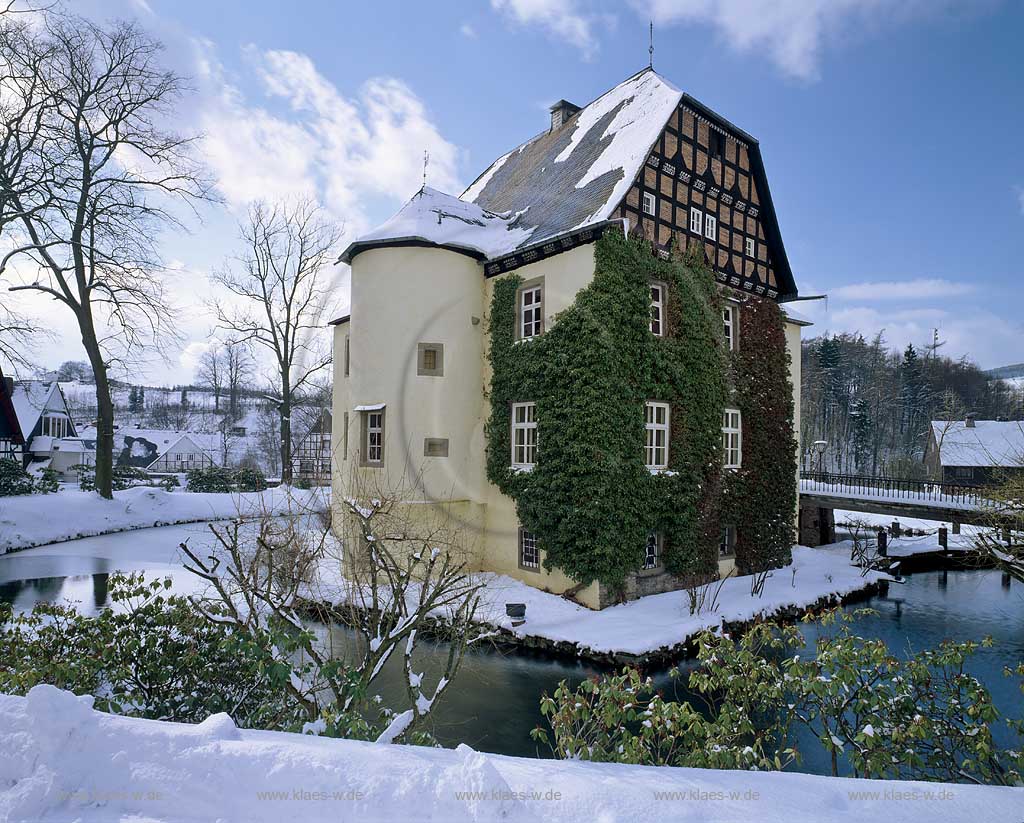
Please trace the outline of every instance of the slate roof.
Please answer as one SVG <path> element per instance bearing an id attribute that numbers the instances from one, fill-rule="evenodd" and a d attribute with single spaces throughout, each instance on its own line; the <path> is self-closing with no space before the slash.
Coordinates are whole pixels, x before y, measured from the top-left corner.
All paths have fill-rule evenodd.
<path id="1" fill-rule="evenodd" d="M 21 380 L 14 384 L 11 399 L 24 437 L 30 437 L 44 411 L 48 408 L 67 412 L 66 403 L 57 383 L 38 380 Z M 56 394 L 56 402 L 51 403 L 51 397 Z M 74 434 L 74 425 L 71 421 L 71 429 Z"/>
<path id="2" fill-rule="evenodd" d="M 939 458 L 942 466 L 959 466 L 982 467 L 996 466 L 1009 467 L 1024 467 L 1024 422 L 1013 422 L 977 420 L 973 428 L 967 427 L 965 421 L 931 421 L 935 441 L 939 448 Z"/>
<path id="3" fill-rule="evenodd" d="M 483 260 L 495 258 L 610 219 L 633 183 L 673 112 L 682 102 L 749 145 L 752 172 L 761 195 L 763 224 L 772 252 L 781 296 L 794 297 L 797 291 L 781 239 L 757 141 L 647 67 L 588 104 L 554 130 L 545 131 L 496 160 L 457 198 L 425 187 L 390 220 L 353 242 L 339 259 L 349 264 L 354 256 L 367 248 L 391 245 L 434 245 L 459 251 Z"/>

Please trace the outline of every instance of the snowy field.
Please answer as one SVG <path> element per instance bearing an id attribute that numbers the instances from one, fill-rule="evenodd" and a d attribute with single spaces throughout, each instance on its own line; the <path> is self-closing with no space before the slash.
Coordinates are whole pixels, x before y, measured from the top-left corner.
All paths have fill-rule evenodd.
<path id="1" fill-rule="evenodd" d="M 860 823 L 874 819 L 893 823 L 1019 821 L 1024 813 L 1024 789 L 900 781 L 855 780 L 786 773 L 723 771 L 527 759 L 479 753 L 464 745 L 454 750 L 390 745 L 237 729 L 227 714 L 214 715 L 196 726 L 119 717 L 92 711 L 90 697 L 78 697 L 50 686 L 36 686 L 25 698 L 0 695 L 0 819 L 7 821 L 106 823 L 113 821 L 254 823 L 285 820 L 375 823 L 379 821 L 559 821 L 563 823 L 655 820 L 692 821 L 758 821 L 762 823 Z"/>
<path id="2" fill-rule="evenodd" d="M 213 494 L 178 491 L 171 492 L 149 487 L 137 487 L 114 493 L 114 500 L 105 500 L 95 493 L 68 489 L 49 495 L 30 495 L 0 498 L 0 554 L 14 550 L 71 540 L 84 537 L 164 525 L 218 520 L 264 513 L 280 514 L 314 506 L 325 501 L 326 489 L 314 489 L 309 491 L 280 487 L 257 493 Z"/>

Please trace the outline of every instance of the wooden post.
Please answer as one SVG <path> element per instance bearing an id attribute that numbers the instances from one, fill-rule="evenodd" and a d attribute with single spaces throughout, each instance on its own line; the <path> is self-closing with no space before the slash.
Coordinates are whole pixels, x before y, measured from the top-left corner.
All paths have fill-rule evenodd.
<path id="1" fill-rule="evenodd" d="M 953 520 L 952 525 L 952 533 L 958 536 L 961 532 L 961 524 L 957 520 Z"/>
<path id="2" fill-rule="evenodd" d="M 938 541 L 940 546 L 947 555 L 948 553 L 948 530 L 944 526 L 938 528 Z"/>
<path id="3" fill-rule="evenodd" d="M 888 536 L 884 528 L 879 528 L 877 536 L 877 549 L 879 556 L 883 557 L 887 556 L 887 540 Z"/>
<path id="4" fill-rule="evenodd" d="M 1009 589 L 1011 584 L 1011 575 L 1007 572 L 1003 572 L 1001 579 L 1001 584 L 1003 589 Z"/>
<path id="5" fill-rule="evenodd" d="M 894 520 L 891 525 L 891 533 L 894 538 L 899 538 L 901 535 L 901 525 L 898 520 Z"/>
<path id="6" fill-rule="evenodd" d="M 1002 535 L 1003 541 L 1007 546 L 1011 546 L 1011 530 L 1009 526 L 1005 525 L 1002 528 Z"/>

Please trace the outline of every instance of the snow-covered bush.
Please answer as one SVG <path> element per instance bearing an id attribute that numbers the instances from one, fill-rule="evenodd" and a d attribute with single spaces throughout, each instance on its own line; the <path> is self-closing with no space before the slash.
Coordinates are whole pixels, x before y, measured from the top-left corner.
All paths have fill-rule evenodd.
<path id="1" fill-rule="evenodd" d="M 145 485 L 149 483 L 149 475 L 141 469 L 133 466 L 119 465 L 114 465 L 112 469 L 112 491 L 122 491 L 140 485 Z M 84 491 L 96 491 L 95 467 L 83 464 L 77 464 L 71 468 L 77 472 L 80 489 Z"/>
<path id="2" fill-rule="evenodd" d="M 22 467 L 19 460 L 4 458 L 0 460 L 0 497 L 38 493 L 45 494 L 55 492 L 59 490 L 58 475 L 53 469 L 44 468 L 35 479 Z"/>
<path id="3" fill-rule="evenodd" d="M 855 636 L 845 624 L 835 634 L 818 639 L 816 656 L 791 653 L 805 644 L 799 629 L 760 624 L 737 640 L 708 632 L 699 637 L 699 667 L 690 673 L 688 688 L 705 699 L 700 712 L 688 703 L 667 702 L 636 670 L 625 669 L 622 675 L 590 679 L 572 691 L 563 680 L 552 698 L 545 695 L 540 706 L 552 730 L 535 729 L 534 738 L 549 743 L 558 757 L 645 764 L 722 768 L 782 769 L 801 756 L 791 744 L 793 730 L 800 725 L 813 733 L 831 757 L 832 773 L 860 777 L 937 780 L 1020 785 L 1024 767 L 1024 753 L 997 747 L 991 729 L 1002 719 L 986 687 L 964 669 L 967 662 L 982 644 L 945 642 L 902 661 L 891 653 L 883 641 Z M 843 612 L 831 612 L 823 619 L 827 626 L 853 619 Z M 1006 722 L 1020 735 L 1024 722 L 1017 718 Z"/>
<path id="4" fill-rule="evenodd" d="M 265 477 L 258 469 L 245 467 L 234 470 L 228 467 L 212 465 L 208 467 L 192 469 L 187 474 L 187 490 L 191 492 L 206 493 L 255 492 L 266 490 L 267 486 Z"/>
<path id="5" fill-rule="evenodd" d="M 112 575 L 108 582 L 111 604 L 94 616 L 83 615 L 71 604 L 38 603 L 31 613 L 13 615 L 10 606 L 0 607 L 0 693 L 23 694 L 40 682 L 82 694 L 95 694 L 97 710 L 154 719 L 199 723 L 212 713 L 226 711 L 241 727 L 299 729 L 300 723 L 280 681 L 284 673 L 273 666 L 269 651 L 275 639 L 267 635 L 241 634 L 226 621 L 212 621 L 184 597 L 167 594 L 171 580 L 144 581 L 141 575 Z"/>

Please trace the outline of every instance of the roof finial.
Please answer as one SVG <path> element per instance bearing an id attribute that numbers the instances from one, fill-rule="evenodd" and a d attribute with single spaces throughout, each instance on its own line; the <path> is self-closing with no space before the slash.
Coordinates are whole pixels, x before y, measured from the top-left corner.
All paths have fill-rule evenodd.
<path id="1" fill-rule="evenodd" d="M 653 20 L 651 20 L 649 26 L 649 68 L 653 69 L 653 56 L 654 52 L 653 33 Z"/>
<path id="2" fill-rule="evenodd" d="M 423 163 L 423 188 L 425 188 L 427 183 L 427 173 L 429 161 L 429 152 L 425 148 L 424 152 Z"/>

